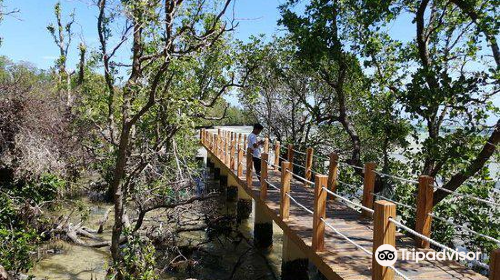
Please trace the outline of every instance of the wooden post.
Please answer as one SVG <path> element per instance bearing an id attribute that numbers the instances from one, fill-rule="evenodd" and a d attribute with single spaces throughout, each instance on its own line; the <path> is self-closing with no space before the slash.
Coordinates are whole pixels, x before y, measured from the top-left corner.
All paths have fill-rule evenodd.
<path id="1" fill-rule="evenodd" d="M 279 141 L 275 141 L 275 148 L 274 146 L 275 152 L 274 165 L 277 167 L 281 166 L 280 165 L 279 161 L 280 157 L 280 143 Z"/>
<path id="2" fill-rule="evenodd" d="M 219 136 L 214 134 L 214 151 L 213 151 L 216 157 L 219 157 Z"/>
<path id="3" fill-rule="evenodd" d="M 220 158 L 223 163 L 225 162 L 225 142 L 224 131 L 222 131 L 222 136 L 221 134 L 220 138 L 221 146 L 220 144 L 221 151 L 220 149 L 221 153 L 221 154 Z"/>
<path id="4" fill-rule="evenodd" d="M 311 180 L 312 174 L 313 156 L 314 149 L 312 148 L 307 148 L 306 153 L 305 172 L 305 177 L 307 180 Z M 309 185 L 309 183 L 305 182 L 304 181 L 304 186 L 308 187 Z"/>
<path id="5" fill-rule="evenodd" d="M 432 212 L 433 204 L 433 197 L 434 191 L 433 184 L 434 180 L 433 177 L 423 175 L 419 177 L 419 182 L 417 200 L 416 223 L 416 231 L 421 234 L 429 238 L 431 234 L 431 228 L 432 218 L 429 214 Z M 429 242 L 420 238 L 416 237 L 416 243 L 417 247 L 422 248 L 429 248 L 430 246 Z"/>
<path id="6" fill-rule="evenodd" d="M 246 150 L 247 148 L 247 136 L 248 135 L 244 134 L 243 139 L 243 149 Z"/>
<path id="7" fill-rule="evenodd" d="M 252 168 L 253 164 L 252 151 L 249 147 L 247 150 L 246 163 L 246 179 L 247 187 L 251 189 L 252 189 Z"/>
<path id="8" fill-rule="evenodd" d="M 225 158 L 224 162 L 228 167 L 230 164 L 230 137 L 229 132 L 226 133 L 225 142 Z"/>
<path id="9" fill-rule="evenodd" d="M 243 175 L 243 162 L 242 164 L 243 158 L 243 150 L 240 146 L 238 149 L 237 166 L 237 175 L 238 177 L 242 177 Z"/>
<path id="10" fill-rule="evenodd" d="M 204 143 L 204 137 L 205 129 L 203 128 L 201 129 L 200 130 L 200 143 Z"/>
<path id="11" fill-rule="evenodd" d="M 212 133 L 211 136 L 211 143 L 210 147 L 212 151 L 213 152 L 214 152 L 215 142 L 216 137 L 215 139 L 215 133 Z"/>
<path id="12" fill-rule="evenodd" d="M 261 175 L 260 182 L 261 186 L 260 191 L 260 197 L 262 200 L 266 200 L 267 196 L 267 191 L 268 185 L 266 181 L 268 177 L 268 163 L 267 165 L 268 157 L 268 153 L 262 153 L 261 156 Z"/>
<path id="13" fill-rule="evenodd" d="M 209 142 L 210 140 L 209 147 L 210 149 L 213 153 L 214 141 L 214 134 L 210 133 L 209 134 Z"/>
<path id="14" fill-rule="evenodd" d="M 222 141 L 221 140 L 221 136 L 219 135 L 217 135 L 217 149 L 216 153 L 218 158 L 220 159 L 221 157 L 221 145 Z"/>
<path id="15" fill-rule="evenodd" d="M 265 153 L 269 153 L 269 138 L 266 137 L 264 140 L 264 144 L 263 149 Z"/>
<path id="16" fill-rule="evenodd" d="M 280 215 L 283 221 L 289 218 L 290 199 L 289 198 L 286 194 L 290 192 L 291 173 L 289 172 L 291 167 L 291 163 L 287 161 L 283 161 L 281 165 L 281 190 L 280 211 Z"/>
<path id="17" fill-rule="evenodd" d="M 329 168 L 328 177 L 327 188 L 331 191 L 336 193 L 338 170 L 338 156 L 335 152 L 331 152 L 329 158 Z M 330 200 L 335 198 L 331 195 L 329 195 Z"/>
<path id="18" fill-rule="evenodd" d="M 313 225 L 312 248 L 315 251 L 324 251 L 324 246 L 325 224 L 322 220 L 326 218 L 326 204 L 327 192 L 323 189 L 327 187 L 327 182 L 328 176 L 316 174 L 315 179 L 314 206 Z"/>
<path id="19" fill-rule="evenodd" d="M 235 170 L 235 162 L 236 144 L 236 140 L 234 139 L 232 139 L 231 144 L 230 161 L 230 166 L 231 170 Z"/>
<path id="20" fill-rule="evenodd" d="M 294 153 L 293 146 L 294 145 L 290 144 L 289 143 L 288 148 L 287 161 L 291 163 L 293 163 L 294 157 Z"/>
<path id="21" fill-rule="evenodd" d="M 242 141 L 242 137 L 241 133 L 238 133 L 238 137 L 237 142 L 239 146 L 242 146 L 241 139 Z"/>
<path id="22" fill-rule="evenodd" d="M 500 248 L 492 251 L 490 257 L 490 263 L 489 276 L 489 280 L 500 280 Z"/>
<path id="23" fill-rule="evenodd" d="M 368 208 L 373 209 L 373 203 L 374 199 L 373 197 L 375 182 L 375 175 L 376 175 L 374 171 L 376 167 L 376 163 L 370 162 L 369 162 L 365 164 L 364 175 L 364 185 L 362 205 Z M 371 217 L 371 213 L 364 210 L 362 210 L 363 216 L 367 217 Z"/>
<path id="24" fill-rule="evenodd" d="M 393 218 L 396 217 L 396 205 L 392 203 L 383 200 L 381 201 L 376 201 L 374 205 L 374 218 L 373 239 L 372 272 L 372 280 L 394 280 L 394 271 L 388 267 L 379 265 L 376 259 L 375 254 L 378 247 L 385 244 L 391 245 L 395 247 L 395 238 L 396 228 L 394 224 L 389 221 L 389 218 Z"/>

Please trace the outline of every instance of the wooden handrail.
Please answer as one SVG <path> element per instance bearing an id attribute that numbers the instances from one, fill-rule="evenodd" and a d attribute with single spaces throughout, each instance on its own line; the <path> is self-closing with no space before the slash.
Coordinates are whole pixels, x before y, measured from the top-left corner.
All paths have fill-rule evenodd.
<path id="1" fill-rule="evenodd" d="M 324 249 L 325 225 L 322 219 L 326 219 L 326 206 L 327 192 L 323 189 L 327 187 L 327 182 L 328 176 L 316 174 L 315 178 L 315 182 L 313 218 L 313 227 L 312 246 L 312 250 L 317 251 L 323 251 Z"/>
<path id="2" fill-rule="evenodd" d="M 294 160 L 294 151 L 293 147 L 295 147 L 291 144 L 288 144 L 287 161 L 293 164 Z"/>
<path id="3" fill-rule="evenodd" d="M 265 153 L 261 154 L 261 175 L 260 182 L 261 186 L 260 191 L 260 198 L 265 201 L 267 197 L 267 193 L 268 185 L 266 181 L 268 177 L 268 163 L 267 165 L 268 157 L 268 153 Z"/>
<path id="4" fill-rule="evenodd" d="M 500 248 L 496 249 L 491 252 L 490 258 L 489 280 L 500 280 Z"/>
<path id="5" fill-rule="evenodd" d="M 372 267 L 372 280 L 394 280 L 394 271 L 388 267 L 379 265 L 376 259 L 375 254 L 378 247 L 385 244 L 391 245 L 395 247 L 395 240 L 396 226 L 388 220 L 390 217 L 396 217 L 396 205 L 383 200 L 379 201 L 375 201 L 374 208 L 373 244 Z"/>
<path id="6" fill-rule="evenodd" d="M 313 157 L 314 149 L 312 148 L 307 148 L 306 155 L 305 169 L 305 173 L 304 177 L 308 180 L 311 180 L 312 175 Z M 309 183 L 305 181 L 304 182 L 304 186 L 308 187 L 309 185 Z"/>
<path id="7" fill-rule="evenodd" d="M 233 138 L 231 142 L 230 161 L 230 167 L 233 172 L 236 168 L 235 166 L 235 162 L 236 144 L 236 140 L 234 139 Z"/>
<path id="8" fill-rule="evenodd" d="M 237 175 L 238 177 L 242 177 L 243 175 L 243 162 L 242 164 L 243 158 L 243 150 L 240 146 L 238 149 L 237 166 Z M 239 143 L 238 145 L 240 145 Z"/>
<path id="9" fill-rule="evenodd" d="M 244 141 L 243 139 L 243 149 L 247 149 L 247 136 L 245 133 L 243 136 Z"/>
<path id="10" fill-rule="evenodd" d="M 281 165 L 281 188 L 280 211 L 280 215 L 282 219 L 283 220 L 287 220 L 289 217 L 290 200 L 288 196 L 286 194 L 290 192 L 290 189 L 291 173 L 289 172 L 291 168 L 291 163 L 287 161 L 283 161 Z"/>
<path id="11" fill-rule="evenodd" d="M 329 157 L 329 165 L 328 178 L 327 187 L 330 191 L 335 192 L 336 192 L 337 185 L 338 167 L 338 156 L 336 153 L 332 152 Z M 329 195 L 330 200 L 335 198 L 331 195 Z"/>
<path id="12" fill-rule="evenodd" d="M 419 177 L 419 181 L 417 199 L 416 223 L 415 230 L 419 233 L 429 238 L 431 234 L 431 229 L 432 217 L 429 215 L 432 213 L 433 203 L 433 197 L 434 191 L 433 184 L 434 180 L 433 177 L 423 175 Z M 417 247 L 422 248 L 429 248 L 431 244 L 427 241 L 417 237 L 416 242 Z"/>
<path id="13" fill-rule="evenodd" d="M 275 141 L 274 152 L 275 152 L 274 159 L 274 165 L 276 166 L 280 166 L 280 143 L 279 141 Z"/>
<path id="14" fill-rule="evenodd" d="M 373 197 L 376 176 L 375 171 L 374 173 L 376 167 L 376 163 L 372 162 L 368 162 L 365 164 L 364 173 L 364 185 L 363 194 L 362 205 L 368 208 L 373 209 L 373 207 L 374 195 Z M 362 210 L 363 216 L 367 217 L 371 217 L 371 213 L 368 212 L 364 210 Z"/>
<path id="15" fill-rule="evenodd" d="M 248 188 L 250 188 L 251 189 L 253 184 L 252 183 L 252 164 L 253 166 L 252 149 L 250 148 L 247 149 L 246 164 L 246 181 Z"/>

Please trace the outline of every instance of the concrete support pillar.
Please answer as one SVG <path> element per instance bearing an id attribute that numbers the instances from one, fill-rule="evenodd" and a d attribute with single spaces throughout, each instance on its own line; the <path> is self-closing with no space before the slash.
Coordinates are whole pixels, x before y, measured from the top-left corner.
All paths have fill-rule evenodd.
<path id="1" fill-rule="evenodd" d="M 284 234 L 283 237 L 282 265 L 281 268 L 281 280 L 308 280 L 309 278 L 308 271 L 309 263 L 307 258 L 297 246 L 288 238 L 286 234 Z"/>
<path id="2" fill-rule="evenodd" d="M 235 180 L 233 176 L 229 176 L 228 179 L 228 185 L 226 191 L 226 198 L 227 202 L 237 202 L 238 198 L 238 184 L 236 180 Z"/>
<path id="3" fill-rule="evenodd" d="M 207 166 L 211 171 L 214 167 L 214 164 L 211 158 L 209 156 L 207 159 Z"/>
<path id="4" fill-rule="evenodd" d="M 215 167 L 213 172 L 214 176 L 214 180 L 220 180 L 221 176 L 221 169 L 217 167 Z"/>
<path id="5" fill-rule="evenodd" d="M 220 193 L 224 193 L 224 192 L 228 186 L 228 176 L 224 174 L 224 172 L 223 171 L 220 177 L 219 191 Z"/>
<path id="6" fill-rule="evenodd" d="M 256 205 L 255 211 L 254 228 L 254 245 L 258 248 L 263 249 L 267 249 L 272 247 L 273 243 L 273 222 L 272 220 L 263 209 L 263 208 Z"/>
<path id="7" fill-rule="evenodd" d="M 239 184 L 238 187 L 238 192 L 237 213 L 237 219 L 239 223 L 241 220 L 249 218 L 250 215 L 252 211 L 252 199 Z"/>

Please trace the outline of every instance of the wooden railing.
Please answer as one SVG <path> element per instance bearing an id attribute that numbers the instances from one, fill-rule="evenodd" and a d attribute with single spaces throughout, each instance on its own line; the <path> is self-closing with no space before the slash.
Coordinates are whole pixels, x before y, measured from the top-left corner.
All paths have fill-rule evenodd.
<path id="1" fill-rule="evenodd" d="M 373 234 L 373 248 L 377 248 L 383 244 L 389 244 L 395 246 L 396 226 L 390 221 L 392 217 L 396 218 L 396 204 L 385 200 L 375 201 L 374 194 L 376 175 L 376 163 L 368 162 L 364 164 L 363 193 L 361 200 L 362 217 L 373 218 L 374 227 Z M 247 136 L 218 129 L 217 133 L 210 133 L 202 128 L 200 135 L 200 142 L 241 178 L 243 174 L 243 157 L 246 153 L 246 175 L 245 180 L 247 187 L 252 188 L 252 167 L 253 163 L 251 149 L 247 148 Z M 293 162 L 296 151 L 291 143 L 287 147 L 287 158 L 280 161 L 281 153 L 281 142 L 275 141 L 273 148 L 274 155 L 273 163 L 269 163 L 269 139 L 265 138 L 264 152 L 261 157 L 261 164 L 260 199 L 266 201 L 269 185 L 267 181 L 270 168 L 281 172 L 279 215 L 284 222 L 290 218 L 290 194 L 291 180 L 293 176 Z M 313 216 L 313 235 L 311 249 L 318 252 L 325 249 L 325 226 L 327 198 L 336 193 L 339 158 L 336 153 L 330 153 L 329 159 L 328 175 L 316 174 L 314 180 L 314 207 L 311 211 Z M 416 221 L 415 232 L 422 237 L 415 237 L 415 245 L 419 248 L 430 248 L 430 242 L 432 218 L 433 194 L 434 190 L 433 185 L 434 180 L 431 176 L 419 175 L 416 209 Z M 406 278 L 393 267 L 386 267 L 380 266 L 372 254 L 372 279 L 392 280 L 396 271 L 402 278 Z M 490 280 L 500 280 L 500 248 L 491 252 L 489 270 Z M 314 152 L 313 148 L 308 148 L 305 153 L 306 157 L 304 169 L 305 173 L 303 182 L 306 187 L 310 186 Z"/>

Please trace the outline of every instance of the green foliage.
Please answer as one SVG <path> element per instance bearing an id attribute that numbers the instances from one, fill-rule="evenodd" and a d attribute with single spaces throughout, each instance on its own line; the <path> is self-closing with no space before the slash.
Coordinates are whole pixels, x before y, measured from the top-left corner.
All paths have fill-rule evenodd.
<path id="1" fill-rule="evenodd" d="M 2 205 L 2 207 L 0 213 L 0 225 L 8 225 L 12 223 L 15 219 L 16 217 L 16 213 L 14 208 L 13 207 L 13 202 L 9 196 L 5 193 L 0 193 L 0 205 Z"/>
<path id="2" fill-rule="evenodd" d="M 38 180 L 34 180 L 28 183 L 18 192 L 13 192 L 17 195 L 28 198 L 37 204 L 44 201 L 50 201 L 55 199 L 59 193 L 63 190 L 67 183 L 66 181 L 55 175 L 51 174 L 43 174 Z"/>
<path id="3" fill-rule="evenodd" d="M 0 262 L 7 271 L 11 271 L 20 272 L 29 270 L 33 265 L 33 260 L 31 256 L 31 252 L 35 251 L 38 238 L 36 231 L 23 229 L 19 230 L 15 230 L 7 228 L 0 227 Z"/>
<path id="4" fill-rule="evenodd" d="M 122 249 L 122 260 L 120 264 L 113 267 L 113 271 L 120 270 L 124 280 L 153 280 L 158 279 L 158 273 L 154 271 L 155 261 L 155 249 L 149 240 L 141 237 L 136 234 L 132 234 L 128 232 L 124 232 L 128 239 L 128 241 Z"/>

